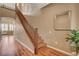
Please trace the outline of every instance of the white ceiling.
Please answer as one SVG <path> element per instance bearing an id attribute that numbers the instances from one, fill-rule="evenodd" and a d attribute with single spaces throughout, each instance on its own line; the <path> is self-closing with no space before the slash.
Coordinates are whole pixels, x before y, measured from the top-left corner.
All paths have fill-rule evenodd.
<path id="1" fill-rule="evenodd" d="M 33 6 L 31 7 L 41 8 L 49 4 L 50 3 L 24 3 L 27 4 L 31 4 Z M 15 3 L 0 3 L 0 6 L 4 5 L 5 6 L 10 8 L 15 9 Z"/>
<path id="2" fill-rule="evenodd" d="M 41 8 L 42 8 L 50 3 L 25 3 L 22 11 L 24 13 L 22 14 L 29 15 L 34 15 L 40 13 Z M 15 9 L 15 3 L 0 3 L 0 6 L 4 6 L 8 8 Z"/>

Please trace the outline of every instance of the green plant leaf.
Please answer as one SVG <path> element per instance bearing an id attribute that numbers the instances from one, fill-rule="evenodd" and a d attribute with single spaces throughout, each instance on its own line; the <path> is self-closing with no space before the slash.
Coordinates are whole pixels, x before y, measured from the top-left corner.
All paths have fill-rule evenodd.
<path id="1" fill-rule="evenodd" d="M 79 31 L 73 30 L 72 31 L 71 29 L 70 34 L 66 34 L 69 36 L 65 39 L 68 39 L 66 41 L 72 40 L 71 41 L 71 42 L 75 42 L 76 44 L 79 43 Z"/>

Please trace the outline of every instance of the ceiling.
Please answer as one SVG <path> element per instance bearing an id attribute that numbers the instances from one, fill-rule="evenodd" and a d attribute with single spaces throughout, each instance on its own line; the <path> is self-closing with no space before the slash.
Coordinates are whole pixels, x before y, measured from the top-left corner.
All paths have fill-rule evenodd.
<path id="1" fill-rule="evenodd" d="M 22 11 L 24 15 L 35 15 L 40 14 L 40 12 L 41 8 L 42 8 L 49 4 L 50 3 L 23 3 L 23 5 L 25 5 Z M 0 6 L 3 6 L 11 9 L 15 9 L 15 3 L 0 3 Z M 3 11 L 2 13 L 4 13 Z M 6 13 L 7 13 L 7 12 L 6 11 Z"/>
<path id="2" fill-rule="evenodd" d="M 29 4 L 33 7 L 39 8 L 43 8 L 45 6 L 49 4 L 50 3 L 24 3 L 25 5 Z M 4 6 L 8 7 L 12 9 L 15 9 L 15 3 L 0 3 L 0 6 Z"/>
<path id="3" fill-rule="evenodd" d="M 40 14 L 41 12 L 41 8 L 42 8 L 47 5 L 49 4 L 46 3 L 25 3 L 23 8 L 23 6 L 22 5 L 22 10 L 20 11 L 22 11 L 24 15 L 28 15 L 35 16 Z"/>

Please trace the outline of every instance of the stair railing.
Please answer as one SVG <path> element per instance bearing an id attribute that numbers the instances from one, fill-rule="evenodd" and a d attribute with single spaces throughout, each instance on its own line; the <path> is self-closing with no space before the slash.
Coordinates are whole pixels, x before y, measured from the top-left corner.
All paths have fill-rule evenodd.
<path id="1" fill-rule="evenodd" d="M 17 6 L 17 3 L 15 6 L 15 11 L 23 27 L 24 28 L 26 33 L 27 33 L 33 44 L 35 49 L 34 50 L 35 54 L 39 53 L 38 52 L 38 42 L 39 36 L 38 35 L 28 22 L 27 20 L 22 13 Z"/>

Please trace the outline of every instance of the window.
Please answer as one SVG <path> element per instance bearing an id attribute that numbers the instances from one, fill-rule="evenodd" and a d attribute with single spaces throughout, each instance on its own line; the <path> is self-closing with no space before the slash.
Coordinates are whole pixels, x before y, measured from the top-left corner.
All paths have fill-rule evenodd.
<path id="1" fill-rule="evenodd" d="M 9 24 L 9 30 L 12 31 L 13 31 L 13 24 Z"/>

